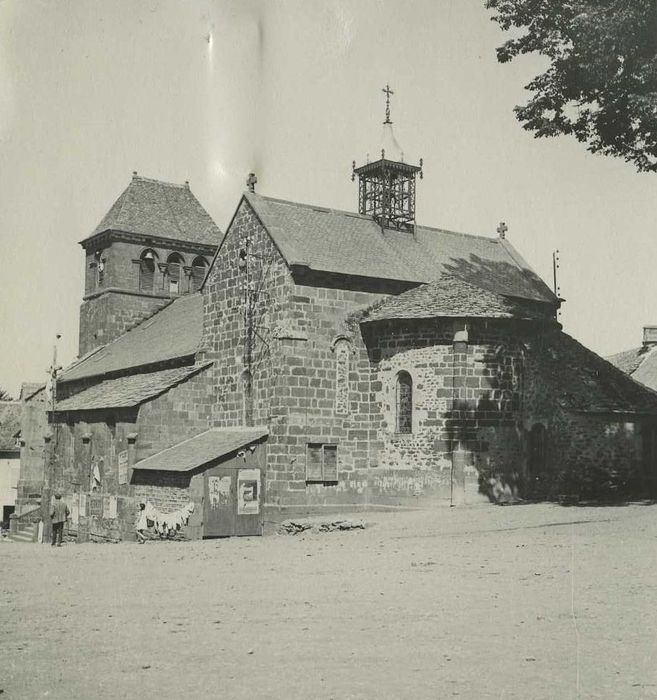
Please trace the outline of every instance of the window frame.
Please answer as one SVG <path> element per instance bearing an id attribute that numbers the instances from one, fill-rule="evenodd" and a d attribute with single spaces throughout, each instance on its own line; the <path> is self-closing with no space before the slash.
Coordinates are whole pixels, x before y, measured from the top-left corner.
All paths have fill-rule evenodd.
<path id="1" fill-rule="evenodd" d="M 396 374 L 395 381 L 395 434 L 402 435 L 408 435 L 413 434 L 414 395 L 413 386 L 413 376 L 406 370 L 401 370 Z M 407 378 L 409 382 L 404 386 L 408 386 L 409 391 L 408 406 L 408 415 L 402 424 L 400 388 L 403 385 L 401 381 Z"/>
<path id="2" fill-rule="evenodd" d="M 306 444 L 306 454 L 305 477 L 306 484 L 335 485 L 338 483 L 338 443 L 326 443 L 310 442 Z M 320 454 L 319 471 L 319 475 L 314 475 L 309 471 L 311 450 L 318 450 Z M 329 467 L 333 473 L 327 475 L 327 464 L 326 453 L 333 455 L 334 464 Z"/>

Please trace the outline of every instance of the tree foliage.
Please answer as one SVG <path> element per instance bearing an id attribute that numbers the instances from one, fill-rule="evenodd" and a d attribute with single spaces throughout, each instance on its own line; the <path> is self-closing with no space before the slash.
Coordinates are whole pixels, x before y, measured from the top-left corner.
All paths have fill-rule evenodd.
<path id="1" fill-rule="evenodd" d="M 497 50 L 498 61 L 505 63 L 522 54 L 537 53 L 549 59 L 549 68 L 525 86 L 533 95 L 526 105 L 515 107 L 516 116 L 526 129 L 541 137 L 569 134 L 574 136 L 592 152 L 621 157 L 634 164 L 639 171 L 657 171 L 657 2 L 653 0 L 486 0 L 486 7 L 494 11 L 493 20 L 512 36 Z"/>

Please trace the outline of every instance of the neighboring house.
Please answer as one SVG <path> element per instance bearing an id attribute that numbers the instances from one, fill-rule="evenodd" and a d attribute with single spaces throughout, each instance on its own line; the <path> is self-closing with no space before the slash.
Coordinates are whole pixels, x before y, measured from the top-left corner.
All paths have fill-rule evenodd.
<path id="1" fill-rule="evenodd" d="M 0 401 L 0 509 L 2 527 L 9 529 L 9 518 L 15 509 L 20 466 L 21 413 L 21 403 L 16 401 Z"/>
<path id="2" fill-rule="evenodd" d="M 27 510 L 32 510 L 41 503 L 41 499 L 44 482 L 44 471 L 46 451 L 50 438 L 50 429 L 48 425 L 47 406 L 47 395 L 46 386 L 42 383 L 22 383 L 19 400 L 21 404 L 20 469 L 20 476 L 17 486 L 16 511 L 20 514 Z"/>
<path id="3" fill-rule="evenodd" d="M 657 390 L 657 326 L 644 326 L 643 333 L 643 342 L 641 346 L 607 357 L 608 361 L 637 381 L 652 389 Z"/>
<path id="4" fill-rule="evenodd" d="M 649 492 L 657 467 L 648 446 L 657 426 L 657 396 L 563 333 L 555 317 L 560 302 L 504 237 L 472 236 L 415 224 L 415 178 L 421 168 L 383 157 L 354 171 L 360 181 L 358 214 L 268 198 L 249 191 L 242 197 L 223 239 L 214 227 L 218 247 L 199 290 L 190 271 L 189 293 L 179 298 L 169 282 L 176 275 L 166 266 L 143 265 L 143 250 L 164 258 L 167 245 L 154 246 L 157 229 L 148 206 L 131 209 L 130 223 L 141 238 L 108 237 L 99 255 L 93 253 L 100 238 L 86 245 L 88 276 L 80 326 L 81 358 L 61 374 L 47 459 L 49 480 L 69 501 L 79 537 L 132 537 L 136 505 L 142 499 L 165 513 L 196 505 L 185 534 L 191 537 L 260 533 L 265 510 L 275 517 L 327 509 L 395 505 L 565 493 L 586 495 L 604 487 Z M 105 293 L 95 293 L 98 258 L 125 276 L 118 286 L 112 281 L 113 306 L 93 306 Z M 158 298 L 146 318 L 126 332 L 134 297 Z M 184 210 L 177 222 L 178 231 L 188 230 Z"/>

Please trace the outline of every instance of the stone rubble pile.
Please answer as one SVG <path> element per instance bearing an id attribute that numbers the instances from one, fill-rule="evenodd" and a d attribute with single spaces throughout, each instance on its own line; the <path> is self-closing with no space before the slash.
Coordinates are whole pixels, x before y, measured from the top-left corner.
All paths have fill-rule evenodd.
<path id="1" fill-rule="evenodd" d="M 320 532 L 329 532 L 339 530 L 343 530 L 366 529 L 366 522 L 361 519 L 324 519 L 320 520 L 314 519 L 298 519 L 296 520 L 286 520 L 280 523 L 278 530 L 279 534 L 289 534 L 293 535 L 308 531 L 319 533 Z"/>

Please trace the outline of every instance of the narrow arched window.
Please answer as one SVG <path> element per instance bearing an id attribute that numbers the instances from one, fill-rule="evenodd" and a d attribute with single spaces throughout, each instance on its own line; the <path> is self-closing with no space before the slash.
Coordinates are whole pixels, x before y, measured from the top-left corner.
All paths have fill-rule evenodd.
<path id="1" fill-rule="evenodd" d="M 336 388 L 335 411 L 337 415 L 346 415 L 349 411 L 349 387 L 350 355 L 351 345 L 349 341 L 345 339 L 339 339 L 335 345 L 336 369 Z"/>
<path id="2" fill-rule="evenodd" d="M 413 394 L 412 379 L 408 372 L 402 371 L 397 375 L 396 392 L 396 432 L 401 433 L 412 433 Z"/>
<path id="3" fill-rule="evenodd" d="M 142 254 L 140 257 L 139 274 L 139 286 L 140 290 L 148 291 L 152 291 L 154 285 L 155 267 L 157 256 L 153 250 L 147 249 Z"/>
<path id="4" fill-rule="evenodd" d="M 176 253 L 172 253 L 167 260 L 167 266 L 168 288 L 170 293 L 174 293 L 176 294 L 181 293 L 182 289 L 181 281 L 182 269 L 184 262 L 183 257 Z"/>
<path id="5" fill-rule="evenodd" d="M 200 257 L 195 258 L 192 264 L 191 279 L 191 287 L 192 291 L 197 291 L 202 285 L 207 269 L 207 262 L 204 258 L 199 256 Z"/>

